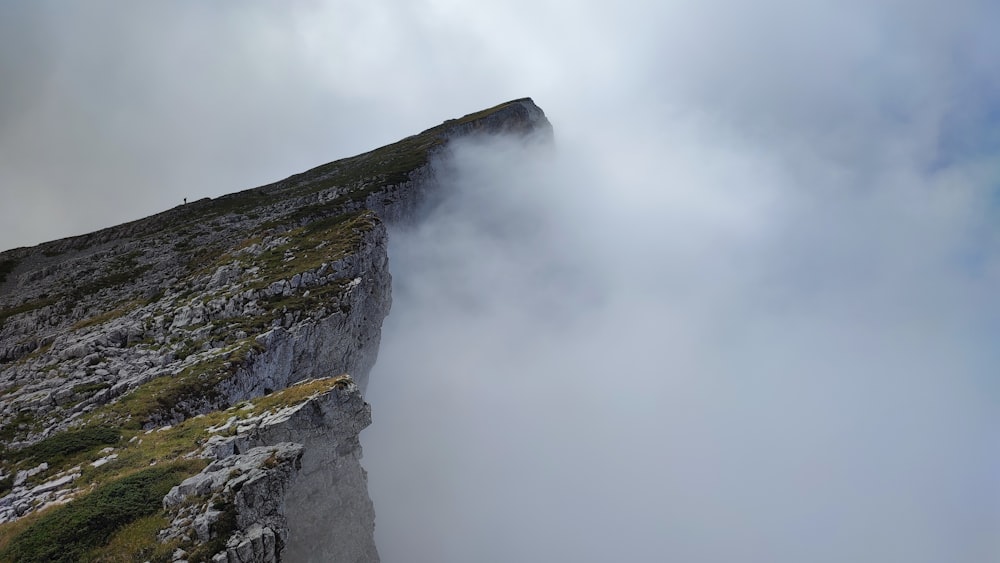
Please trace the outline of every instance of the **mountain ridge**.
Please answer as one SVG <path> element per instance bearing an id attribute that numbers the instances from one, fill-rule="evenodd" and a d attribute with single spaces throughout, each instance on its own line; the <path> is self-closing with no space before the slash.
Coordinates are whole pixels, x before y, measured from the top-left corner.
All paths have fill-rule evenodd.
<path id="1" fill-rule="evenodd" d="M 44 527 L 59 515 L 73 514 L 107 487 L 141 477 L 153 467 L 178 467 L 152 480 L 174 488 L 173 501 L 130 517 L 85 552 L 99 561 L 123 534 L 142 537 L 131 556 L 167 561 L 280 561 L 283 552 L 296 559 L 377 561 L 373 539 L 374 513 L 366 491 L 357 433 L 371 420 L 361 394 L 378 352 L 381 324 L 391 305 L 391 281 L 386 250 L 387 225 L 414 220 L 435 185 L 434 165 L 454 138 L 501 134 L 552 140 L 551 124 L 530 98 L 521 98 L 455 119 L 375 150 L 327 163 L 272 183 L 212 199 L 202 199 L 141 219 L 85 234 L 0 252 L 0 449 L 0 561 L 56 560 L 46 548 Z M 300 504 L 333 490 L 336 503 L 309 511 L 325 515 L 317 521 L 338 531 L 321 545 L 306 545 L 316 521 L 285 513 L 285 498 Z M 232 485 L 216 468 L 256 474 L 264 489 Z M 316 415 L 298 419 L 291 431 L 278 413 L 307 406 Z M 138 522 L 159 528 L 158 541 L 137 531 Z M 325 449 L 324 436 L 331 438 L 339 446 Z M 262 435 L 287 437 L 279 443 Z M 270 506 L 264 513 L 251 507 Z"/>

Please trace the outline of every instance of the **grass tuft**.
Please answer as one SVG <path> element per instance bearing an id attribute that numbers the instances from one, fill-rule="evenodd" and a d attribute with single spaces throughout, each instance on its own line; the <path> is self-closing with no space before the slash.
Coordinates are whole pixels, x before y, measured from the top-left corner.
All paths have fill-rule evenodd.
<path id="1" fill-rule="evenodd" d="M 151 563 L 165 563 L 172 560 L 172 555 L 176 542 L 162 543 L 156 538 L 159 531 L 169 526 L 170 522 L 162 510 L 154 514 L 142 517 L 120 528 L 110 539 L 106 545 L 98 547 L 91 552 L 88 559 L 96 563 L 132 563 L 140 561 L 147 561 Z"/>

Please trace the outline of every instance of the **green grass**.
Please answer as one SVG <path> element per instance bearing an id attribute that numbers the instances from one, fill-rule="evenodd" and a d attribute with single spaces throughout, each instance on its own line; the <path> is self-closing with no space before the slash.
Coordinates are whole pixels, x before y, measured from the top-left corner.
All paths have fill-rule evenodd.
<path id="1" fill-rule="evenodd" d="M 86 559 L 98 563 L 131 563 L 143 561 L 148 561 L 152 563 L 166 563 L 172 560 L 172 554 L 176 546 L 176 542 L 161 543 L 157 539 L 157 533 L 171 524 L 165 513 L 163 510 L 156 513 L 142 517 L 122 527 L 112 535 L 107 543 L 92 550 Z"/>
<path id="2" fill-rule="evenodd" d="M 289 242 L 261 253 L 253 263 L 261 268 L 260 280 L 250 286 L 258 289 L 265 287 L 275 281 L 288 278 L 295 274 L 319 268 L 322 263 L 332 263 L 343 258 L 358 248 L 362 235 L 373 227 L 375 219 L 371 211 L 367 211 L 317 219 L 302 227 L 296 228 L 284 235 L 289 238 Z M 293 259 L 286 259 L 286 252 L 291 252 Z"/>
<path id="3" fill-rule="evenodd" d="M 112 386 L 110 382 L 95 382 L 91 383 L 75 385 L 72 389 L 74 393 L 89 395 L 96 393 L 98 391 L 109 388 Z"/>
<path id="4" fill-rule="evenodd" d="M 158 377 L 146 383 L 127 394 L 117 401 L 94 411 L 88 418 L 98 424 L 113 424 L 136 430 L 165 418 L 173 413 L 186 417 L 198 414 L 197 412 L 182 412 L 180 404 L 186 400 L 206 399 L 209 403 L 217 393 L 216 389 L 219 384 L 233 375 L 246 360 L 249 353 L 260 348 L 251 337 L 238 342 L 225 351 L 187 367 L 178 374 Z"/>
<path id="5" fill-rule="evenodd" d="M 100 486 L 92 492 L 65 505 L 46 512 L 28 527 L 15 536 L 0 553 L 0 561 L 23 563 L 70 563 L 89 560 L 88 552 L 107 543 L 117 531 L 141 518 L 158 512 L 161 508 L 161 500 L 171 488 L 201 469 L 206 463 L 202 460 L 186 460 L 167 465 L 150 468 Z"/>
<path id="6" fill-rule="evenodd" d="M 232 416 L 247 417 L 285 406 L 300 403 L 308 398 L 345 384 L 349 380 L 341 376 L 307 381 L 253 400 L 253 409 L 241 409 L 244 404 L 224 410 L 215 411 L 202 416 L 190 418 L 168 429 L 147 432 L 131 428 L 122 428 L 123 439 L 116 451 L 119 457 L 111 462 L 96 468 L 85 466 L 78 482 L 83 484 L 106 481 L 110 478 L 156 463 L 163 463 L 187 454 L 197 449 L 209 436 L 208 428 L 222 424 Z"/>
<path id="7" fill-rule="evenodd" d="M 76 330 L 105 323 L 111 320 L 121 317 L 135 309 L 141 304 L 140 301 L 133 300 L 115 308 L 82 320 L 72 325 L 71 329 Z"/>

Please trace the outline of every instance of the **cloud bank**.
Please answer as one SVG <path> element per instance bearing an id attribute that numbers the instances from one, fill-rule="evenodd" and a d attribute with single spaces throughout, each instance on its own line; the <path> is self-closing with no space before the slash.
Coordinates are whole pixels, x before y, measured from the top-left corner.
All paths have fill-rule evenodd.
<path id="1" fill-rule="evenodd" d="M 988 239 L 991 191 L 976 161 L 926 171 L 922 158 L 886 150 L 869 155 L 870 170 L 863 175 L 822 149 L 760 145 L 699 120 L 674 119 L 652 136 L 619 134 L 611 118 L 583 136 L 559 137 L 555 153 L 507 140 L 480 140 L 459 146 L 440 170 L 446 196 L 418 229 L 391 234 L 395 301 L 368 394 L 377 418 L 364 437 L 380 550 L 386 561 L 605 561 L 911 562 L 986 561 L 1000 554 L 994 531 L 1000 520 L 1000 457 L 993 443 L 1000 416 L 996 408 L 997 250 Z"/>

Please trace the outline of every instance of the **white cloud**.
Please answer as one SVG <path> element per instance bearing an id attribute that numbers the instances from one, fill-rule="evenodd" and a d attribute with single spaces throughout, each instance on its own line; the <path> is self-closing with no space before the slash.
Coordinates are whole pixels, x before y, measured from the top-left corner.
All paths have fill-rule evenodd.
<path id="1" fill-rule="evenodd" d="M 986 263 L 997 257 L 983 205 L 993 187 L 975 159 L 927 173 L 917 151 L 898 151 L 900 131 L 881 132 L 888 142 L 857 171 L 827 146 L 787 146 L 785 138 L 762 139 L 697 115 L 664 115 L 633 130 L 598 118 L 570 135 L 560 134 L 554 163 L 503 143 L 463 145 L 445 177 L 447 201 L 417 232 L 395 233 L 392 257 L 396 295 L 379 364 L 371 379 L 370 398 L 379 417 L 365 439 L 381 551 L 387 561 L 631 560 L 752 561 L 980 561 L 1000 554 L 990 528 L 1000 517 L 995 477 L 999 459 L 987 445 L 1000 415 L 987 397 L 993 396 L 996 273 L 969 266 L 971 249 Z"/>

